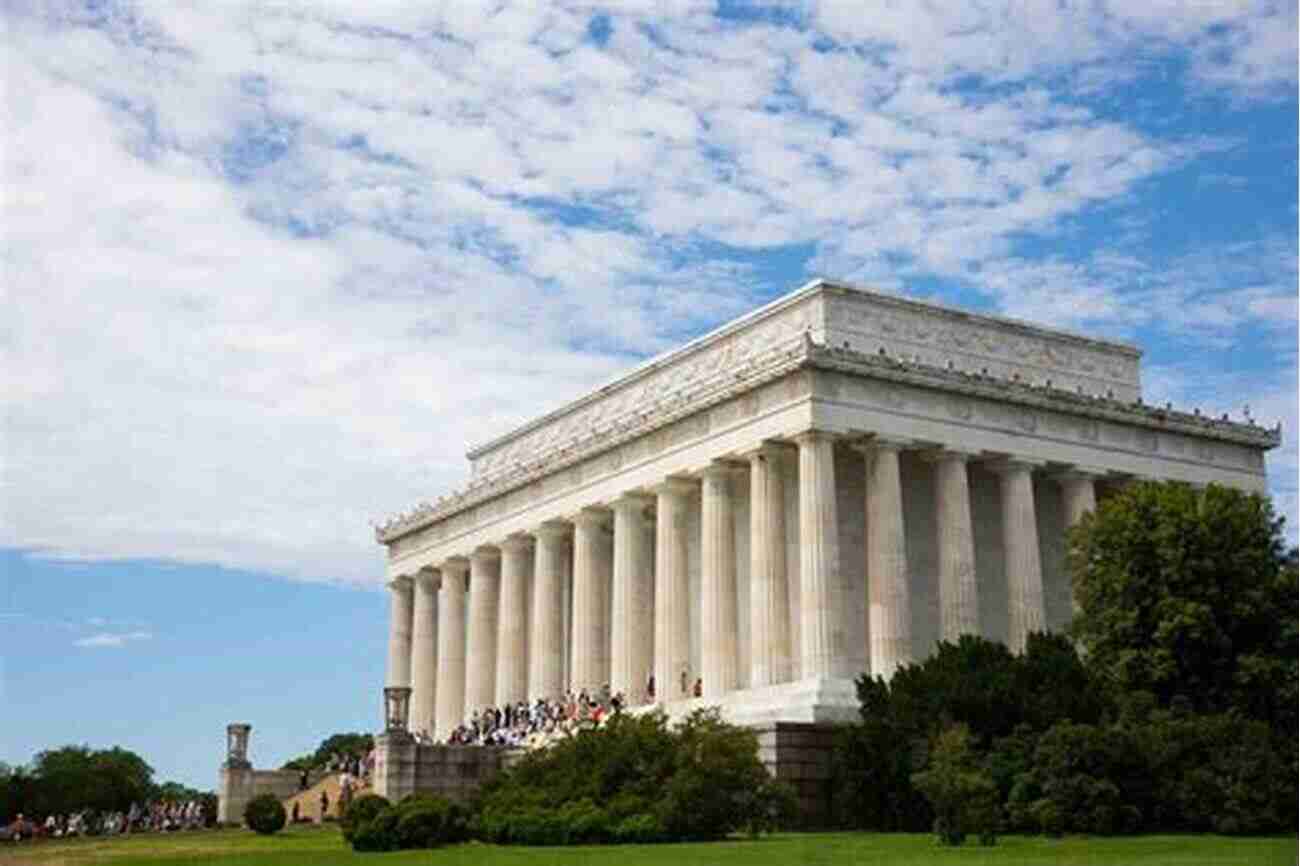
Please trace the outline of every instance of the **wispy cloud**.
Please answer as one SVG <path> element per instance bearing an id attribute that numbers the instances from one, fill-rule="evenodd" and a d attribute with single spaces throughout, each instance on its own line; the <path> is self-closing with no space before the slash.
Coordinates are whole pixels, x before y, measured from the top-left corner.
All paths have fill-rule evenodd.
<path id="1" fill-rule="evenodd" d="M 5 394 L 8 516 L 0 540 L 71 558 L 167 557 L 330 579 L 371 580 L 382 570 L 367 522 L 460 482 L 463 449 L 606 379 L 619 370 L 798 281 L 765 264 L 796 249 L 810 269 L 907 289 L 912 280 L 964 285 L 1002 311 L 1117 333 L 1145 327 L 1196 348 L 1295 327 L 1282 282 L 1267 274 L 1234 286 L 1214 269 L 1229 245 L 1208 247 L 1200 282 L 1188 289 L 1167 263 L 1140 252 L 1026 253 L 1022 240 L 1058 236 L 1071 219 L 1132 202 L 1144 186 L 1203 160 L 1223 142 L 1139 123 L 1106 103 L 1153 62 L 1166 62 L 1189 92 L 1265 102 L 1295 96 L 1294 4 L 1045 4 L 1024 15 L 1024 4 L 881 3 L 870 16 L 847 4 L 810 4 L 780 16 L 738 21 L 704 3 L 621 5 L 595 37 L 585 5 L 525 4 L 479 13 L 459 4 L 191 5 L 156 2 L 9 16 L 5 267 L 13 300 L 0 354 L 11 376 Z"/>
<path id="2" fill-rule="evenodd" d="M 120 648 L 130 643 L 149 640 L 153 637 L 151 633 L 142 631 L 132 631 L 123 633 L 101 632 L 78 639 L 73 642 L 75 646 L 87 648 Z"/>

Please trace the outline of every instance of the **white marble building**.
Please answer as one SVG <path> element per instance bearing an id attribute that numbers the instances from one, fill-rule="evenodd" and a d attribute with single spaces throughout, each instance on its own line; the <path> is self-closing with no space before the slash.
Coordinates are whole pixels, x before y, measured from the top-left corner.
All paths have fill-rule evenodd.
<path id="1" fill-rule="evenodd" d="M 1063 567 L 1064 531 L 1110 486 L 1134 478 L 1158 478 L 1265 491 L 1264 452 L 1280 443 L 1280 431 L 1143 404 L 1138 348 L 817 280 L 469 453 L 472 479 L 465 489 L 386 523 L 376 533 L 387 549 L 391 608 L 388 685 L 411 686 L 411 728 L 443 737 L 476 708 L 609 685 L 641 704 L 652 673 L 658 698 L 674 714 L 699 703 L 716 704 L 741 723 L 833 721 L 856 717 L 854 678 L 864 670 L 888 676 L 898 665 L 924 657 L 939 639 L 975 632 L 1020 648 L 1028 631 L 1064 626 L 1071 614 L 1071 590 Z M 705 697 L 689 698 L 697 676 Z"/>

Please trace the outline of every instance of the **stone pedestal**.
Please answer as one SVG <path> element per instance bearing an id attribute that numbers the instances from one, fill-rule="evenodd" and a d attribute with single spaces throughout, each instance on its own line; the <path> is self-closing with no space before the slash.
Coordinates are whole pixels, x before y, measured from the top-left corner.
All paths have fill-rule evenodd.
<path id="1" fill-rule="evenodd" d="M 221 824 L 242 824 L 244 810 L 247 804 L 254 796 L 254 769 L 247 763 L 233 765 L 228 761 L 222 764 L 219 774 L 217 821 Z"/>
<path id="2" fill-rule="evenodd" d="M 415 739 L 407 732 L 387 732 L 374 737 L 376 757 L 373 781 L 374 791 L 394 804 L 415 791 L 416 779 L 417 745 Z"/>

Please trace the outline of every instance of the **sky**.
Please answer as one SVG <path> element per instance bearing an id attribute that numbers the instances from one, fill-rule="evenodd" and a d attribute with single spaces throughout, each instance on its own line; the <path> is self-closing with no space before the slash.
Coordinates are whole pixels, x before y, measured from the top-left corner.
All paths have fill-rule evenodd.
<path id="1" fill-rule="evenodd" d="M 377 727 L 388 609 L 373 524 L 465 484 L 465 451 L 625 370 L 818 276 L 1139 343 L 1146 399 L 1283 426 L 1283 445 L 1268 456 L 1270 488 L 1294 544 L 1297 496 L 1297 10 L 1295 2 L 921 2 L 760 4 L 727 2 L 530 3 L 412 2 L 8 2 L 4 15 L 3 164 L 0 503 L 0 761 L 16 764 L 64 743 L 135 748 L 163 778 L 213 788 L 229 721 L 251 722 L 253 761 L 275 767 L 334 732 Z"/>

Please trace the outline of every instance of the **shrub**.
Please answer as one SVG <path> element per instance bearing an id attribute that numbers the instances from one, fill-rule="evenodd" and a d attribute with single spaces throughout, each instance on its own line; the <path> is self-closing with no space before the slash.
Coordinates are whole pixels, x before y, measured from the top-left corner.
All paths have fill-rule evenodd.
<path id="1" fill-rule="evenodd" d="M 979 833 L 982 844 L 993 844 L 996 838 L 999 799 L 997 787 L 989 776 L 980 770 L 971 751 L 969 730 L 963 725 L 955 725 L 939 735 L 932 750 L 930 768 L 912 776 L 913 783 L 928 799 L 935 815 L 934 830 L 941 845 L 961 846 L 969 832 Z"/>
<path id="2" fill-rule="evenodd" d="M 666 836 L 666 830 L 654 815 L 647 813 L 638 813 L 625 818 L 612 828 L 612 840 L 617 843 L 632 844 L 643 844 L 661 842 Z"/>
<path id="3" fill-rule="evenodd" d="M 339 821 L 339 825 L 344 839 L 349 842 L 353 842 L 353 836 L 360 825 L 371 820 L 390 805 L 389 801 L 385 798 L 376 794 L 365 794 L 352 801 Z"/>
<path id="4" fill-rule="evenodd" d="M 397 827 L 400 817 L 396 807 L 388 806 L 370 819 L 359 824 L 353 831 L 352 846 L 354 851 L 363 852 L 379 852 L 396 850 L 400 847 Z"/>
<path id="5" fill-rule="evenodd" d="M 280 831 L 285 826 L 287 818 L 283 805 L 274 795 L 269 793 L 256 796 L 247 803 L 244 812 L 244 819 L 249 828 L 260 834 L 270 835 Z"/>
<path id="6" fill-rule="evenodd" d="M 584 731 L 547 749 L 531 753 L 483 787 L 473 830 L 479 838 L 500 844 L 560 845 L 720 838 L 741 828 L 760 833 L 787 822 L 793 794 L 770 778 L 757 756 L 757 742 L 753 732 L 722 722 L 716 710 L 698 711 L 670 728 L 663 714 L 616 715 L 601 729 Z"/>
<path id="7" fill-rule="evenodd" d="M 404 799 L 396 808 L 398 819 L 396 830 L 400 848 L 431 848 L 463 841 L 467 836 L 467 821 L 465 808 L 443 797 L 424 795 L 411 795 Z"/>

